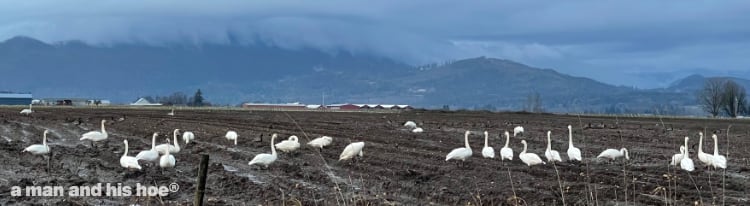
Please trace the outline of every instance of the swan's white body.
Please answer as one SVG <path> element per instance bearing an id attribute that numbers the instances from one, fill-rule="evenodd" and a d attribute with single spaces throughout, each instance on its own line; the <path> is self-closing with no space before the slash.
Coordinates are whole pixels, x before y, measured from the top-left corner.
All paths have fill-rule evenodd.
<path id="1" fill-rule="evenodd" d="M 416 128 L 417 126 L 417 124 L 415 122 L 411 121 L 407 121 L 404 125 L 405 127 L 410 128 Z"/>
<path id="2" fill-rule="evenodd" d="M 681 145 L 679 151 L 680 149 L 680 153 L 676 154 L 675 153 L 672 157 L 672 162 L 671 160 L 670 165 L 676 166 L 677 165 L 681 162 L 684 156 L 685 150 L 685 146 L 683 145 Z"/>
<path id="3" fill-rule="evenodd" d="M 629 157 L 628 152 L 626 148 L 621 148 L 620 150 L 614 149 L 607 149 L 605 150 L 596 157 L 599 158 L 608 158 L 612 160 L 616 160 L 615 159 L 620 157 L 625 156 L 625 159 L 629 160 Z"/>
<path id="4" fill-rule="evenodd" d="M 452 150 L 446 157 L 446 161 L 453 159 L 458 160 L 464 161 L 469 157 L 470 157 L 473 153 L 468 141 L 468 137 L 470 133 L 470 131 L 466 131 L 465 134 L 465 147 L 457 148 Z"/>
<path id="5" fill-rule="evenodd" d="M 174 116 L 175 112 L 174 114 L 174 109 L 172 109 L 171 112 L 167 113 L 168 116 Z"/>
<path id="6" fill-rule="evenodd" d="M 162 168 L 170 168 L 175 166 L 176 162 L 175 158 L 174 156 L 170 154 L 169 150 L 166 150 L 166 153 L 160 157 L 160 162 L 159 166 Z M 168 144 L 169 143 L 169 139 L 167 139 Z"/>
<path id="7" fill-rule="evenodd" d="M 524 128 L 521 126 L 516 126 L 514 129 L 514 137 L 515 137 L 520 134 L 523 134 L 524 132 Z"/>
<path id="8" fill-rule="evenodd" d="M 123 155 L 120 159 L 120 163 L 122 167 L 126 168 L 131 169 L 131 168 L 140 170 L 142 168 L 141 167 L 138 162 L 138 159 L 134 157 L 126 155 L 128 154 L 128 141 L 126 140 L 124 140 L 125 149 Z"/>
<path id="9" fill-rule="evenodd" d="M 483 149 L 482 152 L 483 157 L 488 158 L 493 158 L 495 157 L 495 153 L 493 148 L 488 146 L 488 136 L 489 136 L 487 131 L 484 132 L 485 136 L 485 144 Z"/>
<path id="10" fill-rule="evenodd" d="M 345 147 L 345 148 L 340 155 L 339 161 L 343 160 L 347 160 L 352 158 L 357 155 L 358 155 L 362 158 L 363 154 L 362 150 L 365 144 L 364 142 L 354 142 L 356 143 L 351 143 Z"/>
<path id="11" fill-rule="evenodd" d="M 234 144 L 237 145 L 238 134 L 234 131 L 228 131 L 225 136 L 225 138 L 231 141 L 234 141 Z"/>
<path id="12" fill-rule="evenodd" d="M 521 142 L 524 146 L 523 152 L 519 153 L 519 159 L 528 166 L 531 166 L 541 164 L 546 164 L 537 154 L 533 153 L 527 153 L 527 144 L 525 140 L 521 140 L 523 141 Z"/>
<path id="13" fill-rule="evenodd" d="M 181 149 L 177 140 L 177 134 L 179 131 L 179 129 L 175 129 L 173 132 L 173 138 L 174 144 L 167 143 L 158 145 L 155 148 L 156 152 L 157 150 L 159 154 L 166 154 L 166 150 L 169 150 L 169 153 L 176 154 L 174 153 L 179 153 Z"/>
<path id="14" fill-rule="evenodd" d="M 48 154 L 50 151 L 50 149 L 46 142 L 47 136 L 47 134 L 50 132 L 47 130 L 45 130 L 43 134 L 43 143 L 41 144 L 37 144 L 31 145 L 27 147 L 22 151 L 24 152 L 28 152 L 35 155 L 41 155 Z"/>
<path id="15" fill-rule="evenodd" d="M 332 142 L 332 137 L 327 136 L 324 136 L 317 138 L 307 143 L 307 145 L 314 147 L 321 148 L 321 149 L 326 146 L 330 145 Z"/>
<path id="16" fill-rule="evenodd" d="M 684 170 L 688 171 L 689 172 L 694 171 L 694 164 L 692 160 L 689 156 L 689 152 L 688 143 L 689 137 L 685 137 L 685 146 L 684 144 L 685 149 L 683 153 L 684 155 L 681 161 L 680 162 L 680 167 Z"/>
<path id="17" fill-rule="evenodd" d="M 32 113 L 33 113 L 32 106 L 34 104 L 29 104 L 29 108 L 28 109 L 24 109 L 20 111 L 20 114 L 28 115 Z"/>
<path id="18" fill-rule="evenodd" d="M 557 161 L 558 162 L 562 162 L 561 156 L 560 155 L 558 151 L 554 150 L 551 149 L 551 131 L 548 131 L 547 136 L 548 136 L 547 140 L 547 147 L 545 152 L 545 156 L 547 160 L 547 162 L 553 162 Z"/>
<path id="19" fill-rule="evenodd" d="M 297 149 L 300 147 L 300 144 L 298 140 L 298 137 L 294 135 L 293 135 L 289 137 L 288 140 L 281 141 L 280 143 L 275 144 L 276 149 L 280 150 L 280 151 L 288 153 Z"/>
<path id="20" fill-rule="evenodd" d="M 572 160 L 578 161 L 582 161 L 581 150 L 573 145 L 572 127 L 571 125 L 568 125 L 569 135 L 569 146 L 567 152 L 567 156 L 568 154 L 569 161 L 574 161 Z"/>
<path id="21" fill-rule="evenodd" d="M 709 166 L 713 165 L 712 160 L 713 162 L 713 156 L 709 154 L 703 152 L 702 146 L 703 140 L 703 133 L 701 132 L 699 132 L 699 138 L 698 159 L 704 164 L 708 166 Z"/>
<path id="22" fill-rule="evenodd" d="M 418 127 L 416 128 L 415 128 L 411 131 L 414 133 L 421 133 L 425 131 L 421 128 L 419 127 Z"/>
<path id="23" fill-rule="evenodd" d="M 159 159 L 159 153 L 156 149 L 155 146 L 155 140 L 158 135 L 158 133 L 154 133 L 152 136 L 152 146 L 150 150 L 146 150 L 139 152 L 136 156 L 136 158 L 140 160 L 151 161 L 157 161 L 155 160 Z"/>
<path id="24" fill-rule="evenodd" d="M 80 140 L 89 140 L 95 142 L 106 140 L 108 137 L 108 135 L 105 129 L 105 124 L 106 120 L 102 120 L 101 123 L 101 131 L 91 131 L 83 134 Z"/>
<path id="25" fill-rule="evenodd" d="M 256 155 L 249 163 L 249 165 L 261 165 L 267 168 L 271 163 L 275 162 L 277 158 L 277 154 L 275 148 L 274 142 L 276 137 L 277 137 L 277 134 L 273 134 L 271 140 L 271 148 L 272 152 L 273 153 L 269 154 L 264 153 Z"/>
<path id="26" fill-rule="evenodd" d="M 194 133 L 189 131 L 187 131 L 182 133 L 182 137 L 185 142 L 186 146 L 190 141 L 194 141 L 195 137 Z"/>
<path id="27" fill-rule="evenodd" d="M 501 148 L 500 152 L 501 156 L 501 160 L 503 160 L 507 159 L 512 161 L 513 157 L 513 152 L 512 148 L 509 148 L 509 136 L 510 136 L 508 131 L 505 131 L 504 134 L 506 138 L 505 144 L 503 148 Z"/>
<path id="28" fill-rule="evenodd" d="M 714 167 L 715 168 L 719 168 L 726 169 L 727 165 L 726 161 L 727 161 L 725 156 L 719 154 L 718 149 L 718 144 L 717 135 L 713 134 L 712 137 L 714 141 L 714 153 L 712 162 Z"/>

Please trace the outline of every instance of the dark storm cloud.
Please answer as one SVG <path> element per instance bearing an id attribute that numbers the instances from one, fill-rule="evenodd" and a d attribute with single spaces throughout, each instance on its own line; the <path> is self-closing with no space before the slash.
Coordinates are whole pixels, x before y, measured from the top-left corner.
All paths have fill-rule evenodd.
<path id="1" fill-rule="evenodd" d="M 253 44 L 261 41 L 292 49 L 305 47 L 334 52 L 341 51 L 381 55 L 416 64 L 479 56 L 505 58 L 540 67 L 554 68 L 567 73 L 592 77 L 611 83 L 649 87 L 663 85 L 641 77 L 651 72 L 667 73 L 699 68 L 717 74 L 727 74 L 748 69 L 746 54 L 750 52 L 750 27 L 745 26 L 750 19 L 750 4 L 745 1 L 590 1 L 564 2 L 534 1 L 474 1 L 470 3 L 455 1 L 271 1 L 208 1 L 187 4 L 181 1 L 0 1 L 0 40 L 23 34 L 49 42 L 79 40 L 102 45 L 126 42 L 137 42 L 153 44 L 180 43 L 231 43 Z"/>

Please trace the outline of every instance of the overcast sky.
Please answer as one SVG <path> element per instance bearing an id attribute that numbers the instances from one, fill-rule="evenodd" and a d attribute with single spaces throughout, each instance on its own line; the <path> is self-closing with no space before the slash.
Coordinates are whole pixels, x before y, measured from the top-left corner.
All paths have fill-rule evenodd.
<path id="1" fill-rule="evenodd" d="M 199 1 L 188 3 L 170 0 L 154 1 L 139 0 L 119 1 L 98 0 L 94 1 L 10 1 L 0 0 L 0 41 L 22 34 L 48 42 L 76 40 L 102 45 L 133 42 L 154 44 L 173 43 L 228 43 L 231 38 L 246 45 L 262 41 L 291 49 L 309 47 L 323 50 L 382 55 L 416 65 L 426 63 L 480 56 L 508 59 L 537 67 L 555 69 L 563 73 L 594 78 L 608 83 L 649 88 L 663 85 L 675 78 L 695 73 L 711 75 L 750 75 L 750 1 L 608 1 L 598 0 L 570 2 L 562 1 L 449 1 L 422 0 L 400 1 Z"/>

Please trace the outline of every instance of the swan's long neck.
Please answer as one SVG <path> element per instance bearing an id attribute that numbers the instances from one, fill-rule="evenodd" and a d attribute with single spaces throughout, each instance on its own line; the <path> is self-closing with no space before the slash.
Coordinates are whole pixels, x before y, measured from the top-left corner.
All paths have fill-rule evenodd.
<path id="1" fill-rule="evenodd" d="M 503 146 L 507 148 L 509 144 L 509 135 L 506 131 L 505 135 L 506 139 L 505 146 Z"/>
<path id="2" fill-rule="evenodd" d="M 470 149 L 470 144 L 469 146 L 468 138 L 469 134 L 467 133 L 465 133 L 465 147 Z"/>
<path id="3" fill-rule="evenodd" d="M 572 128 L 569 127 L 568 130 L 569 128 L 569 148 L 575 147 L 573 146 L 572 135 Z"/>
<path id="4" fill-rule="evenodd" d="M 170 149 L 166 149 L 165 156 L 169 156 L 170 155 L 169 150 Z"/>
<path id="5" fill-rule="evenodd" d="M 30 104 L 29 107 L 30 111 L 32 109 L 32 105 L 34 104 Z"/>
<path id="6" fill-rule="evenodd" d="M 485 133 L 485 142 L 484 147 L 488 147 L 488 133 Z"/>
<path id="7" fill-rule="evenodd" d="M 701 132 L 699 139 L 699 153 L 703 153 L 702 147 L 703 139 L 703 135 Z"/>
<path id="8" fill-rule="evenodd" d="M 685 141 L 685 143 L 684 144 L 687 151 L 688 145 L 688 140 L 689 140 L 686 136 Z"/>
<path id="9" fill-rule="evenodd" d="M 123 154 L 123 157 L 127 156 L 128 152 L 128 145 L 127 141 L 124 142 L 125 148 L 125 150 Z"/>
<path id="10" fill-rule="evenodd" d="M 621 151 L 622 154 L 623 152 L 627 160 L 628 158 L 629 160 L 628 150 L 626 148 L 622 148 Z M 687 152 L 687 149 L 686 150 Z"/>
<path id="11" fill-rule="evenodd" d="M 179 145 L 177 139 L 177 131 L 176 129 L 173 133 L 173 137 L 174 145 L 176 148 L 179 148 Z"/>
<path id="12" fill-rule="evenodd" d="M 274 143 L 276 136 L 274 136 L 276 135 L 272 136 L 271 143 L 272 155 L 274 155 L 274 157 L 277 153 L 276 152 Z M 236 139 L 235 140 L 236 142 Z"/>
<path id="13" fill-rule="evenodd" d="M 719 155 L 718 150 L 718 142 L 716 137 L 714 136 L 712 136 L 712 137 L 714 141 L 714 156 L 718 156 Z"/>
<path id="14" fill-rule="evenodd" d="M 551 149 L 551 133 L 548 132 L 547 151 L 550 151 Z"/>
<path id="15" fill-rule="evenodd" d="M 152 137 L 152 150 L 156 149 L 155 148 L 155 140 L 157 136 L 155 133 Z"/>
<path id="16" fill-rule="evenodd" d="M 521 154 L 525 154 L 527 150 L 527 145 L 525 142 L 523 143 L 524 147 L 523 152 L 522 150 Z"/>
<path id="17" fill-rule="evenodd" d="M 105 122 L 103 120 L 101 123 L 101 132 L 104 134 L 106 134 L 105 126 Z"/>
<path id="18" fill-rule="evenodd" d="M 46 146 L 47 146 L 46 140 L 47 138 L 47 133 L 46 131 L 43 135 L 43 145 Z"/>

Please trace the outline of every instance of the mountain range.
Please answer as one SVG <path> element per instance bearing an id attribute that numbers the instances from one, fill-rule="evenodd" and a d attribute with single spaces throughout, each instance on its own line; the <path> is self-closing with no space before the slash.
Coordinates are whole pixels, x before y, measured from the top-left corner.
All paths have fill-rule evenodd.
<path id="1" fill-rule="evenodd" d="M 231 43 L 223 45 L 210 44 L 176 45 L 116 44 L 108 45 L 90 45 L 76 40 L 50 44 L 26 37 L 16 37 L 0 43 L 0 89 L 33 93 L 35 98 L 64 97 L 107 99 L 122 103 L 130 102 L 142 96 L 167 95 L 177 91 L 190 94 L 198 89 L 202 90 L 206 99 L 218 104 L 237 104 L 243 102 L 281 102 L 328 103 L 376 103 L 407 104 L 428 108 L 438 108 L 444 105 L 454 108 L 482 108 L 504 110 L 517 110 L 523 108 L 529 95 L 539 93 L 545 110 L 561 112 L 646 112 L 651 110 L 696 105 L 695 94 L 707 77 L 692 75 L 676 81 L 666 88 L 646 90 L 612 85 L 585 78 L 562 74 L 551 69 L 539 69 L 508 60 L 480 57 L 423 66 L 415 66 L 376 56 L 341 51 L 335 52 L 305 48 L 287 49 L 260 43 L 249 45 Z M 745 87 L 750 89 L 750 80 L 727 76 Z"/>

